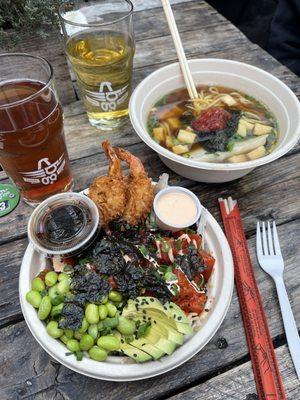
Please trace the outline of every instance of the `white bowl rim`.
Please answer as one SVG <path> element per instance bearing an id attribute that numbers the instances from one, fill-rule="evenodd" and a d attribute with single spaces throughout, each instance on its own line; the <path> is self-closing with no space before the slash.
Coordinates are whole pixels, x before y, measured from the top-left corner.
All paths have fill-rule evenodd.
<path id="1" fill-rule="evenodd" d="M 226 315 L 231 302 L 234 283 L 234 272 L 232 254 L 226 238 L 220 226 L 213 216 L 208 211 L 207 220 L 207 224 L 211 229 L 220 248 L 220 252 L 217 256 L 222 258 L 222 264 L 226 270 L 221 287 L 220 295 L 216 301 L 214 310 L 209 316 L 209 324 L 205 324 L 204 327 L 197 332 L 183 345 L 177 349 L 172 355 L 164 357 L 162 361 L 151 361 L 140 364 L 136 363 L 132 364 L 126 364 L 100 363 L 85 357 L 83 361 L 79 362 L 73 357 L 61 356 L 58 347 L 63 346 L 47 334 L 43 323 L 38 319 L 36 311 L 25 300 L 26 288 L 23 282 L 29 281 L 27 267 L 34 253 L 34 249 L 31 243 L 28 245 L 23 258 L 19 278 L 19 296 L 22 312 L 27 325 L 35 339 L 48 354 L 63 365 L 78 373 L 97 379 L 112 381 L 135 381 L 153 377 L 167 372 L 179 366 L 187 361 L 200 351 L 211 339 L 215 334 L 223 321 Z M 62 354 L 65 354 L 66 348 Z"/>
<path id="2" fill-rule="evenodd" d="M 285 145 L 276 147 L 273 152 L 266 156 L 259 159 L 234 164 L 228 163 L 216 163 L 202 162 L 190 159 L 177 155 L 155 142 L 151 137 L 144 126 L 140 122 L 139 118 L 135 115 L 134 106 L 137 96 L 143 85 L 149 82 L 154 76 L 159 74 L 163 71 L 179 66 L 178 62 L 169 64 L 154 71 L 143 80 L 139 84 L 135 89 L 131 97 L 129 104 L 129 114 L 131 122 L 137 134 L 146 144 L 160 155 L 177 163 L 196 168 L 206 170 L 232 171 L 237 170 L 251 169 L 271 162 L 281 157 L 294 147 L 300 138 L 300 124 L 293 136 Z M 298 117 L 300 120 L 300 105 L 297 97 L 290 88 L 279 79 L 273 75 L 259 68 L 246 63 L 231 60 L 214 58 L 204 58 L 202 59 L 193 59 L 188 61 L 189 64 L 194 64 L 212 62 L 233 65 L 240 65 L 251 70 L 256 71 L 260 74 L 267 76 L 279 83 L 285 91 L 287 91 L 298 109 Z M 214 72 L 223 73 L 227 75 L 241 77 L 246 80 L 253 82 L 257 85 L 264 87 L 264 90 L 272 94 L 281 104 L 286 113 L 286 108 L 278 97 L 270 90 L 251 78 L 245 77 L 241 74 L 226 72 L 214 71 L 212 67 L 211 71 L 205 70 L 198 72 Z"/>

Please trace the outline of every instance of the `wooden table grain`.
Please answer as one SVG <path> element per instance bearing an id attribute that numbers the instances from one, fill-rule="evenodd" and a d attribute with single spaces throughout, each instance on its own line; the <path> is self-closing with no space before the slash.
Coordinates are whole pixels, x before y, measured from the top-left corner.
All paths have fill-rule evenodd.
<path id="1" fill-rule="evenodd" d="M 27 244 L 26 225 L 32 209 L 22 202 L 14 212 L 0 220 L 0 399 L 58 399 L 153 400 L 164 399 L 251 400 L 257 399 L 256 391 L 237 295 L 235 290 L 229 311 L 219 330 L 207 346 L 189 361 L 180 367 L 164 375 L 144 381 L 128 383 L 118 383 L 98 381 L 78 374 L 57 363 L 38 345 L 30 333 L 23 319 L 18 298 L 18 275 L 21 262 Z M 89 124 L 77 91 L 76 83 L 65 79 L 69 75 L 60 42 L 55 39 L 55 45 L 48 54 L 49 61 L 56 65 L 57 80 L 64 83 L 62 92 L 65 115 L 65 130 L 77 191 L 87 187 L 96 176 L 106 173 L 107 163 L 100 145 L 102 140 L 109 139 L 113 145 L 123 146 L 141 158 L 153 179 L 157 179 L 162 172 L 167 171 L 170 175 L 172 184 L 178 184 L 191 189 L 198 195 L 202 202 L 220 222 L 220 216 L 217 201 L 217 197 L 231 195 L 238 199 L 245 226 L 248 243 L 260 292 L 262 296 L 288 399 L 295 400 L 300 398 L 300 386 L 295 374 L 287 346 L 277 298 L 273 281 L 258 267 L 255 255 L 255 222 L 257 217 L 276 217 L 285 263 L 285 280 L 294 313 L 299 327 L 300 323 L 300 227 L 299 223 L 300 213 L 300 161 L 299 144 L 283 158 L 273 163 L 257 169 L 242 179 L 226 184 L 210 185 L 193 182 L 176 175 L 162 164 L 156 154 L 142 143 L 129 123 L 117 133 L 101 134 Z M 259 67 L 273 74 L 289 85 L 296 94 L 300 94 L 299 79 L 259 47 L 253 44 L 235 27 L 203 1 L 173 0 L 172 2 L 178 26 L 188 58 L 215 57 L 243 61 Z M 176 60 L 176 55 L 159 0 L 135 0 L 136 11 L 134 17 L 137 47 L 134 65 L 134 86 L 155 69 Z M 28 47 L 38 54 L 45 55 L 48 51 L 43 43 L 40 48 L 31 42 Z M 5 173 L 0 172 L 0 182 L 8 182 Z"/>

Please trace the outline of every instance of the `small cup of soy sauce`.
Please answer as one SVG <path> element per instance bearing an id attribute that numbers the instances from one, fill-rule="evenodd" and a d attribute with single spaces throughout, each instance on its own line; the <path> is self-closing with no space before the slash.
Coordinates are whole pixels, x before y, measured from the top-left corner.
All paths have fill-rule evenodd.
<path id="1" fill-rule="evenodd" d="M 79 254 L 92 244 L 97 235 L 99 227 L 99 213 L 97 208 L 93 201 L 83 194 L 73 193 L 61 193 L 53 196 L 45 200 L 35 209 L 30 218 L 28 225 L 28 237 L 35 250 L 47 257 L 62 257 L 66 258 L 75 256 Z"/>

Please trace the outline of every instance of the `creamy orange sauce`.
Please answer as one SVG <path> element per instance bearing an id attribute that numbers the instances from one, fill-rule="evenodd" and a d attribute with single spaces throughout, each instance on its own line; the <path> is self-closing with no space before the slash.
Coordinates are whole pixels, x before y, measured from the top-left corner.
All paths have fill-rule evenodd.
<path id="1" fill-rule="evenodd" d="M 160 196 L 157 202 L 156 209 L 158 215 L 161 220 L 167 224 L 171 226 L 178 226 L 187 227 L 194 223 L 197 215 L 197 206 L 194 199 L 186 193 L 174 191 L 175 192 L 168 192 Z"/>

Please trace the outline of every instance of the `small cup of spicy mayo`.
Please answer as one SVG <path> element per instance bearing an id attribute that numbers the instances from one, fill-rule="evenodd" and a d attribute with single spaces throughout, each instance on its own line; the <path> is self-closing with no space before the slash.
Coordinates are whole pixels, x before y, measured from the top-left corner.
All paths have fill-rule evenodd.
<path id="1" fill-rule="evenodd" d="M 169 230 L 174 232 L 191 226 L 195 224 L 199 220 L 202 207 L 199 200 L 195 194 L 189 190 L 181 187 L 173 186 L 175 187 L 169 187 L 160 191 L 155 197 L 153 207 L 156 217 L 156 221 L 159 227 L 164 230 Z"/>
<path id="2" fill-rule="evenodd" d="M 33 212 L 29 220 L 28 227 L 28 237 L 35 250 L 47 257 L 60 257 L 67 258 L 75 256 L 79 254 L 92 244 L 97 235 L 99 226 L 99 212 L 94 202 L 84 195 L 76 193 L 63 193 L 52 196 L 41 203 Z"/>

